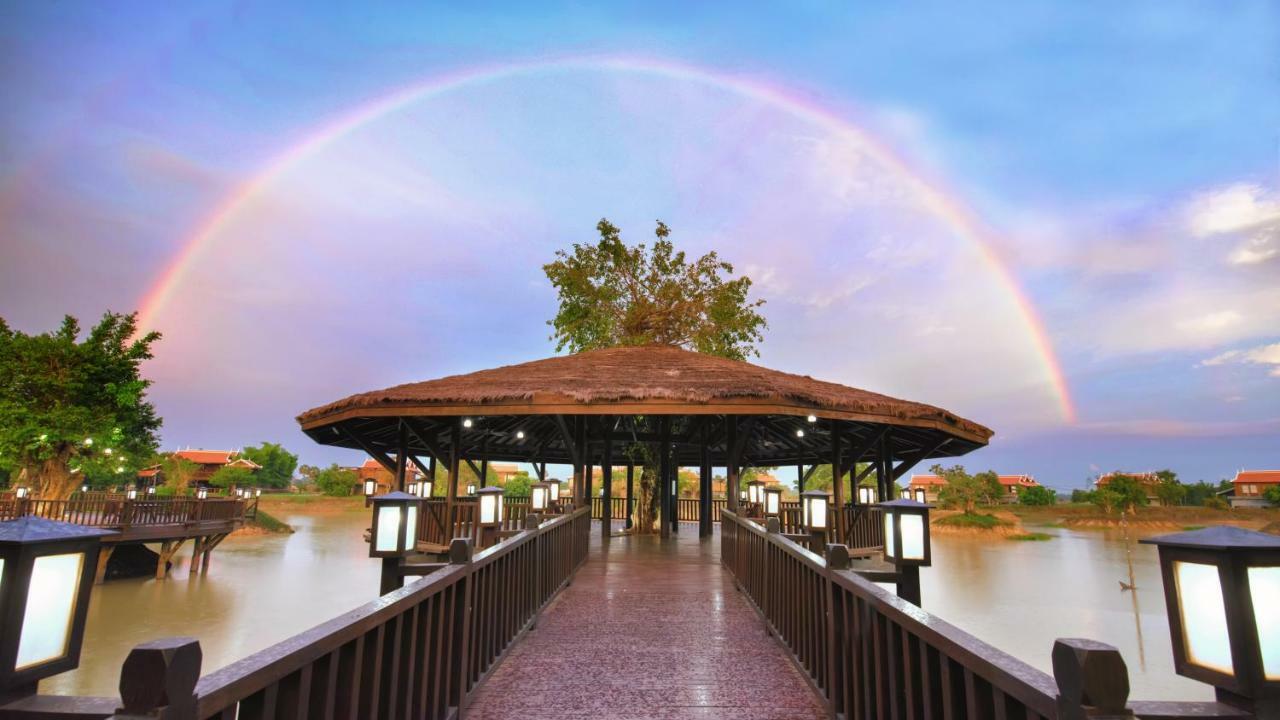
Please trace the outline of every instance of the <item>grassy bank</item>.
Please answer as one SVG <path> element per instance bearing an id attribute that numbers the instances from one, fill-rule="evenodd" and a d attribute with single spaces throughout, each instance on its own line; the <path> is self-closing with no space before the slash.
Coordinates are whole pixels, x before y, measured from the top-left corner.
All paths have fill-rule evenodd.
<path id="1" fill-rule="evenodd" d="M 364 510 L 365 505 L 363 496 L 352 496 L 338 497 L 315 494 L 304 494 L 280 493 L 278 494 L 265 494 L 259 498 L 259 507 L 278 514 L 297 513 L 315 513 L 315 514 Z"/>
<path id="2" fill-rule="evenodd" d="M 1258 529 L 1280 520 L 1280 509 L 1243 508 L 1231 510 L 1184 506 L 1165 507 L 1149 506 L 1137 509 L 1136 513 L 1126 517 L 1129 525 L 1157 529 L 1180 530 L 1190 527 L 1229 524 Z M 1078 503 L 1047 506 L 1007 506 L 1007 510 L 1025 523 L 1061 527 L 1110 527 L 1120 525 L 1119 513 L 1105 513 L 1095 505 Z"/>

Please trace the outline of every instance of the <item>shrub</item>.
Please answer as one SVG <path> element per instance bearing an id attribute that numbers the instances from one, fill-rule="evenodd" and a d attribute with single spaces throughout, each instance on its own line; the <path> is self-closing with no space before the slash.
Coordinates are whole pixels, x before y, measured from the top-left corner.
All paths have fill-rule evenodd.
<path id="1" fill-rule="evenodd" d="M 1019 501 L 1022 505 L 1033 506 L 1048 506 L 1056 503 L 1056 491 L 1040 486 L 1036 486 L 1025 489 L 1019 494 Z"/>
<path id="2" fill-rule="evenodd" d="M 938 519 L 937 523 L 941 525 L 989 529 L 1008 524 L 994 515 L 982 513 L 962 513 Z"/>
<path id="3" fill-rule="evenodd" d="M 329 467 L 319 471 L 315 477 L 315 484 L 323 494 L 333 496 L 345 496 L 350 495 L 359 478 L 355 471 L 343 468 L 334 463 Z"/>
<path id="4" fill-rule="evenodd" d="M 1274 505 L 1280 506 L 1280 485 L 1273 485 L 1264 491 L 1263 496 L 1265 500 Z"/>
<path id="5" fill-rule="evenodd" d="M 1221 497 L 1214 495 L 1204 499 L 1203 506 L 1206 508 L 1217 510 L 1228 510 L 1230 507 L 1228 502 Z"/>

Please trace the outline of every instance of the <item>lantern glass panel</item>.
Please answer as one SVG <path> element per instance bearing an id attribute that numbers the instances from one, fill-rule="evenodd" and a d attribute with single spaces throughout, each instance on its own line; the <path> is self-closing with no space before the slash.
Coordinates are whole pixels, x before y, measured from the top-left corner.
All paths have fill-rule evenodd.
<path id="1" fill-rule="evenodd" d="M 895 557 L 894 522 L 896 513 L 887 511 L 883 513 L 884 517 L 884 544 L 886 557 Z"/>
<path id="2" fill-rule="evenodd" d="M 558 502 L 559 496 L 560 486 L 558 482 L 555 482 L 550 485 L 550 498 L 551 502 Z"/>
<path id="3" fill-rule="evenodd" d="M 924 561 L 924 519 L 922 515 L 911 513 L 904 513 L 898 518 L 901 530 L 902 550 L 902 559 Z"/>
<path id="4" fill-rule="evenodd" d="M 1227 626 L 1226 610 L 1218 568 L 1214 565 L 1176 560 L 1173 564 L 1186 656 L 1189 663 L 1230 675 L 1234 672 Z"/>
<path id="5" fill-rule="evenodd" d="M 1280 567 L 1250 567 L 1247 572 L 1260 649 L 1262 655 L 1264 675 L 1268 681 L 1280 680 L 1280 614 L 1277 610 L 1280 606 Z"/>
<path id="6" fill-rule="evenodd" d="M 66 656 L 84 559 L 83 552 L 36 557 L 33 563 L 27 601 L 17 655 L 15 669 L 19 670 Z"/>
<path id="7" fill-rule="evenodd" d="M 433 482 L 429 481 L 425 481 L 420 484 L 420 492 L 422 497 L 433 497 Z"/>
<path id="8" fill-rule="evenodd" d="M 376 488 L 376 484 L 374 480 L 370 479 L 365 481 L 364 486 L 364 494 L 368 496 L 373 495 Z"/>
<path id="9" fill-rule="evenodd" d="M 780 513 L 780 493 L 766 493 L 766 506 L 765 511 L 767 514 L 776 515 Z"/>
<path id="10" fill-rule="evenodd" d="M 483 524 L 492 524 L 496 522 L 498 503 L 498 495 L 487 493 L 481 496 L 480 503 L 480 522 Z"/>
<path id="11" fill-rule="evenodd" d="M 542 487 L 535 486 L 531 488 L 531 508 L 536 511 L 545 509 L 547 502 L 546 498 L 547 494 L 547 489 Z"/>
<path id="12" fill-rule="evenodd" d="M 398 543 L 398 538 L 400 518 L 400 506 L 393 504 L 385 504 L 378 507 L 377 535 L 375 539 L 375 552 L 395 552 L 399 550 Z"/>
<path id="13" fill-rule="evenodd" d="M 824 498 L 811 498 L 806 502 L 807 512 L 807 519 L 806 524 L 809 528 L 818 529 L 825 529 L 827 526 L 827 504 Z"/>
<path id="14" fill-rule="evenodd" d="M 411 505 L 407 508 L 406 523 L 406 529 L 405 544 L 406 548 L 412 548 L 416 540 L 418 513 L 418 509 L 415 505 Z"/>

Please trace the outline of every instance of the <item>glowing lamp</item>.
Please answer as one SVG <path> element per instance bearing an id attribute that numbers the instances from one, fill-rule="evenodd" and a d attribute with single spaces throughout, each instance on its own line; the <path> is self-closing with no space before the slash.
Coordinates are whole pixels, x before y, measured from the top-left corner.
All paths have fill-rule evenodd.
<path id="1" fill-rule="evenodd" d="M 925 503 L 927 500 L 927 491 L 923 488 L 916 488 L 913 492 L 914 497 L 912 498 L 916 501 L 920 503 Z"/>
<path id="2" fill-rule="evenodd" d="M 1140 540 L 1158 547 L 1176 673 L 1215 686 L 1219 701 L 1249 710 L 1259 717 L 1271 717 L 1280 712 L 1280 598 L 1280 537 L 1229 526 L 1216 526 L 1194 531 L 1173 534 Z"/>
<path id="3" fill-rule="evenodd" d="M 488 486 L 478 491 L 479 503 L 479 522 L 482 527 L 495 527 L 500 526 L 503 520 L 503 489 L 495 486 Z"/>
<path id="4" fill-rule="evenodd" d="M 199 487 L 196 491 L 196 498 L 199 500 L 203 500 L 207 499 L 208 495 L 208 489 L 205 487 Z"/>
<path id="5" fill-rule="evenodd" d="M 24 486 L 19 486 L 15 488 L 15 497 L 18 499 L 24 499 L 28 497 L 29 493 L 29 489 Z"/>
<path id="6" fill-rule="evenodd" d="M 363 486 L 363 493 L 366 498 L 374 497 L 377 489 L 377 482 L 371 478 L 365 480 Z"/>
<path id="7" fill-rule="evenodd" d="M 812 490 L 801 493 L 802 515 L 802 522 L 805 528 L 811 532 L 818 531 L 824 532 L 829 528 L 828 507 L 830 496 L 825 492 L 818 490 Z"/>
<path id="8" fill-rule="evenodd" d="M 548 483 L 550 492 L 549 499 L 550 503 L 555 504 L 559 502 L 560 498 L 560 485 L 559 481 L 553 481 Z"/>
<path id="9" fill-rule="evenodd" d="M 147 487 L 147 495 L 152 496 L 156 494 L 156 485 L 151 485 Z"/>
<path id="10" fill-rule="evenodd" d="M 86 485 L 82 485 L 81 488 L 81 492 L 84 493 L 88 492 L 90 486 Z"/>
<path id="11" fill-rule="evenodd" d="M 430 479 L 425 479 L 419 482 L 418 487 L 420 497 L 428 498 L 432 496 L 434 482 Z"/>
<path id="12" fill-rule="evenodd" d="M 73 669 L 78 665 L 90 593 L 94 580 L 101 539 L 115 532 L 29 516 L 0 524 L 0 622 L 5 630 L 0 633 L 0 702 L 33 694 L 40 679 Z"/>
<path id="13" fill-rule="evenodd" d="M 878 499 L 877 494 L 877 489 L 870 486 L 862 486 L 858 488 L 858 500 L 860 505 L 871 505 L 876 503 Z"/>
<path id="14" fill-rule="evenodd" d="M 469 496 L 475 496 L 477 493 L 477 488 L 475 484 L 468 484 L 466 487 L 466 494 Z"/>
<path id="15" fill-rule="evenodd" d="M 549 508 L 551 492 L 551 483 L 539 482 L 531 484 L 531 512 L 543 512 Z"/>
<path id="16" fill-rule="evenodd" d="M 419 489 L 419 482 L 411 482 L 407 484 L 406 490 L 407 494 L 415 496 L 420 496 Z"/>
<path id="17" fill-rule="evenodd" d="M 764 512 L 766 516 L 777 516 L 780 514 L 781 506 L 782 488 L 774 486 L 764 489 Z"/>
<path id="18" fill-rule="evenodd" d="M 816 423 L 817 419 L 816 415 L 810 414 L 809 414 L 806 419 L 808 423 Z"/>
<path id="19" fill-rule="evenodd" d="M 418 498 L 407 493 L 395 491 L 372 498 L 373 514 L 370 551 L 370 557 L 403 557 L 413 551 L 417 533 L 418 513 Z"/>
<path id="20" fill-rule="evenodd" d="M 749 494 L 746 489 L 741 489 L 739 495 L 740 500 L 744 501 L 748 501 Z"/>
<path id="21" fill-rule="evenodd" d="M 899 566 L 907 565 L 923 567 L 931 565 L 931 544 L 929 520 L 929 511 L 932 506 L 909 499 L 899 499 L 881 503 L 877 506 L 884 510 L 884 556 L 886 561 Z"/>
<path id="22" fill-rule="evenodd" d="M 748 501 L 753 504 L 762 504 L 764 501 L 764 492 L 765 482 L 758 480 L 754 480 L 748 483 L 747 494 Z"/>
<path id="23" fill-rule="evenodd" d="M 126 499 L 131 501 L 136 500 L 137 496 L 137 489 L 134 487 L 129 487 L 126 492 Z"/>

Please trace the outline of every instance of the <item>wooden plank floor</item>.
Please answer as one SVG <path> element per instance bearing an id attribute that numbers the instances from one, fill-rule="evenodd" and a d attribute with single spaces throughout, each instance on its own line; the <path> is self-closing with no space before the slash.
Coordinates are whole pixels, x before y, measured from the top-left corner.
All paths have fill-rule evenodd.
<path id="1" fill-rule="evenodd" d="M 478 691 L 465 717 L 485 720 L 572 718 L 663 720 L 730 717 L 739 720 L 781 720 L 823 718 L 826 714 L 810 687 L 791 664 L 778 642 L 766 634 L 761 620 L 719 565 L 719 536 L 699 542 L 695 525 L 683 523 L 679 537 L 665 542 L 655 537 L 599 539 L 599 527 L 593 527 L 591 555 L 570 586 L 544 612 L 536 628 L 515 646 L 506 660 Z"/>

